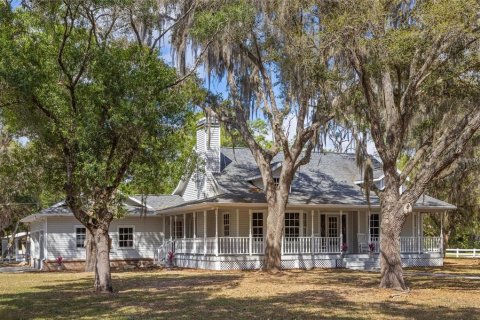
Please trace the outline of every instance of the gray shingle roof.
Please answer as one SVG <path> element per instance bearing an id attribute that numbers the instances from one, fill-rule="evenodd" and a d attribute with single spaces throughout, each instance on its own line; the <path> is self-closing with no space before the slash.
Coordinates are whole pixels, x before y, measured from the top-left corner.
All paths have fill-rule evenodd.
<path id="1" fill-rule="evenodd" d="M 313 153 L 309 163 L 299 168 L 293 181 L 289 198 L 289 204 L 352 204 L 364 205 L 366 201 L 361 189 L 354 181 L 361 180 L 360 171 L 355 163 L 355 155 L 351 153 L 344 154 L 328 152 L 324 153 Z M 214 175 L 219 185 L 230 193 L 229 197 L 234 198 L 242 202 L 256 202 L 260 200 L 264 202 L 264 195 L 258 192 L 248 179 L 248 177 L 259 175 L 259 170 L 250 151 L 243 148 L 222 148 L 222 171 Z M 377 178 L 381 176 L 380 163 L 374 160 L 375 169 L 373 177 Z M 283 161 L 283 153 L 279 153 L 272 162 L 272 166 Z M 372 197 L 372 201 L 377 200 Z"/>
<path id="2" fill-rule="evenodd" d="M 146 200 L 146 205 L 150 207 L 155 210 L 159 210 L 164 208 L 176 206 L 183 204 L 185 202 L 181 196 L 177 195 L 146 195 L 144 200 Z M 134 198 L 141 202 L 142 196 L 143 195 L 134 195 L 133 198 Z"/>
<path id="3" fill-rule="evenodd" d="M 310 162 L 298 169 L 293 181 L 289 198 L 289 205 L 302 205 L 306 204 L 325 205 L 367 206 L 368 203 L 360 186 L 354 182 L 362 180 L 361 173 L 356 164 L 354 153 L 341 153 L 323 152 L 312 154 Z M 258 167 L 249 149 L 245 148 L 221 148 L 221 172 L 213 175 L 224 193 L 211 198 L 181 203 L 178 207 L 189 205 L 204 203 L 265 203 L 265 196 L 263 192 L 252 184 L 249 179 L 260 175 Z M 451 209 L 456 207 L 427 195 L 417 200 L 417 205 L 427 207 L 443 207 Z M 380 161 L 373 159 L 375 180 L 383 175 Z M 283 154 L 279 153 L 272 161 L 272 167 L 283 161 Z M 379 199 L 375 194 L 371 193 L 370 205 L 379 205 Z"/>

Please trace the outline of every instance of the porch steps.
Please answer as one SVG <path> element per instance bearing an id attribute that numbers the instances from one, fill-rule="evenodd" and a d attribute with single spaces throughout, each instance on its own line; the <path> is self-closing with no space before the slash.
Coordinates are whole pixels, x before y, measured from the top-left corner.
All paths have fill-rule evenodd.
<path id="1" fill-rule="evenodd" d="M 378 257 L 368 257 L 358 256 L 356 257 L 347 257 L 343 258 L 342 263 L 342 267 L 349 269 L 356 270 L 379 270 L 379 261 Z"/>

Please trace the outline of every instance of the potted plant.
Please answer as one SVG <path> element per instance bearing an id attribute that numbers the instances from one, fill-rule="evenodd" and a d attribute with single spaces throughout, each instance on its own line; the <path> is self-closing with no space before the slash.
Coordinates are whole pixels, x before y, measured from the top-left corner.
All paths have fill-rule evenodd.
<path id="1" fill-rule="evenodd" d="M 57 270 L 57 271 L 61 271 L 63 268 L 63 257 L 59 256 L 57 258 L 56 256 Z"/>
<path id="2" fill-rule="evenodd" d="M 368 248 L 369 246 L 369 256 L 372 256 L 375 250 L 375 243 L 371 242 L 373 243 L 369 243 Z"/>
<path id="3" fill-rule="evenodd" d="M 166 265 L 170 268 L 172 268 L 174 265 L 174 261 L 175 255 L 173 251 L 169 251 L 167 254 L 167 261 L 168 265 Z"/>

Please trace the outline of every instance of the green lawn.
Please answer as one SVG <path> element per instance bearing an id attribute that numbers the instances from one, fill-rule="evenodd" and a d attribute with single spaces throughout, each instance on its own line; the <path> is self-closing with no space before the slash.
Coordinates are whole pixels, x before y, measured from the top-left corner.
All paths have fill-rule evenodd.
<path id="1" fill-rule="evenodd" d="M 88 273 L 69 273 L 65 272 L 13 274 L 0 274 L 0 319 L 62 319 L 66 318 L 103 319 L 183 318 L 188 319 L 227 319 L 274 318 L 301 319 L 305 318 L 376 319 L 480 319 L 480 279 L 438 278 L 414 275 L 419 272 L 451 273 L 459 275 L 480 276 L 480 262 L 476 260 L 455 260 L 449 259 L 445 268 L 425 269 L 411 269 L 406 271 L 406 278 L 412 290 L 406 294 L 377 288 L 380 276 L 376 273 L 358 272 L 346 270 L 289 271 L 276 275 L 254 272 L 220 272 L 189 270 L 178 270 L 174 271 L 158 270 L 142 272 L 119 272 L 113 274 L 115 294 L 96 294 L 91 291 L 92 275 Z"/>

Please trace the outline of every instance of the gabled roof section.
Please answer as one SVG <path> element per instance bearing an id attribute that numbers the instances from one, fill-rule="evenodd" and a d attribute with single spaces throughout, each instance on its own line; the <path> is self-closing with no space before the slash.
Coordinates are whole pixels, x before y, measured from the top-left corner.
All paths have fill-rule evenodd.
<path id="1" fill-rule="evenodd" d="M 189 180 L 190 180 L 191 176 L 190 174 L 187 179 L 187 177 L 181 179 L 177 185 L 177 186 L 173 192 L 172 191 L 172 195 L 176 195 L 180 196 L 184 192 Z"/>
<path id="2" fill-rule="evenodd" d="M 144 201 L 146 201 L 146 205 L 153 210 L 158 210 L 163 209 L 169 207 L 177 206 L 185 202 L 181 196 L 177 195 L 144 195 Z M 135 195 L 131 197 L 137 199 L 141 203 L 142 200 L 142 195 Z"/>
<path id="3" fill-rule="evenodd" d="M 246 180 L 250 182 L 256 180 L 261 179 L 262 177 L 260 171 L 257 166 L 257 170 L 258 172 L 255 176 L 247 177 L 246 176 Z M 282 162 L 278 161 L 280 162 L 276 162 L 272 163 L 270 167 L 271 167 L 272 172 L 277 170 L 282 167 Z"/>
<path id="4" fill-rule="evenodd" d="M 149 215 L 153 215 L 155 211 L 182 204 L 184 201 L 180 196 L 164 195 L 145 195 L 143 201 L 145 201 L 147 205 L 142 205 L 142 196 L 140 195 L 126 197 L 123 204 L 129 216 Z M 47 217 L 60 216 L 73 216 L 73 214 L 69 207 L 66 205 L 65 201 L 61 201 L 36 213 L 23 218 L 21 221 L 27 223 Z"/>

